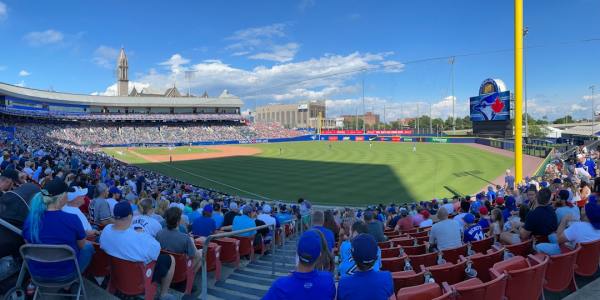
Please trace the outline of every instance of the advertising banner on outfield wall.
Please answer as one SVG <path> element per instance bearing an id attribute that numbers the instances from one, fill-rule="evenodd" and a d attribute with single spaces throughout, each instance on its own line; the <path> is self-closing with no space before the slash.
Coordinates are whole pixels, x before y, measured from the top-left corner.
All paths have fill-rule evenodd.
<path id="1" fill-rule="evenodd" d="M 410 135 L 414 132 L 411 130 L 367 130 L 366 133 L 368 135 Z M 359 135 L 363 134 L 363 130 L 323 130 L 322 129 L 321 134 L 326 135 Z"/>

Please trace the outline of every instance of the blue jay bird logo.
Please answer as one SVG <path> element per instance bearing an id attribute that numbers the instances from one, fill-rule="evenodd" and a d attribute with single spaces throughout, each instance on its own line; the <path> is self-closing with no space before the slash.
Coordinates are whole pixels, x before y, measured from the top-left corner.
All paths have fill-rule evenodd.
<path id="1" fill-rule="evenodd" d="M 485 120 L 494 120 L 494 119 L 498 113 L 502 112 L 504 107 L 504 103 L 500 99 L 498 93 L 493 93 L 488 95 L 481 98 L 480 102 L 473 107 L 473 110 L 481 113 Z"/>

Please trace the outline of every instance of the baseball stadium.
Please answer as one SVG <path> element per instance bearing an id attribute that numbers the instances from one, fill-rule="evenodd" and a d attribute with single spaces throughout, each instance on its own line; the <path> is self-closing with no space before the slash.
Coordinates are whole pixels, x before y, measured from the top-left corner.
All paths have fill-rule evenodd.
<path id="1" fill-rule="evenodd" d="M 9 300 L 38 299 L 187 299 L 218 300 L 243 299 L 410 300 L 597 299 L 600 295 L 600 177 L 597 165 L 600 155 L 594 85 L 584 99 L 592 103 L 591 119 L 575 120 L 568 114 L 554 122 L 530 117 L 527 108 L 540 109 L 534 97 L 528 105 L 524 84 L 524 38 L 529 30 L 523 26 L 523 0 L 514 0 L 514 48 L 400 61 L 387 60 L 394 52 L 363 55 L 370 63 L 332 73 L 312 70 L 324 59 L 309 59 L 311 76 L 291 76 L 290 82 L 275 80 L 262 90 L 251 88 L 261 79 L 249 78 L 246 92 L 230 74 L 223 80 L 219 73 L 235 69 L 215 59 L 206 59 L 197 66 L 209 66 L 209 74 L 198 74 L 199 81 L 218 82 L 219 94 L 200 93 L 190 84 L 196 70 L 184 69 L 190 61 L 178 54 L 159 64 L 170 69 L 169 86 L 130 80 L 129 58 L 142 59 L 143 54 L 101 46 L 93 63 L 115 70 L 114 94 L 58 91 L 0 82 L 0 295 Z M 280 23 L 235 33 L 224 39 L 232 56 L 276 61 L 270 70 L 260 65 L 245 73 L 277 72 L 300 67 L 293 59 L 300 44 L 274 45 L 291 24 Z M 423 112 L 418 101 L 414 111 L 373 95 L 370 110 L 365 105 L 365 89 L 379 96 L 375 79 L 387 80 L 406 69 L 419 74 L 417 91 L 427 96 L 443 85 L 442 102 L 428 105 L 429 113 Z M 482 78 L 464 75 L 473 92 L 460 103 L 454 92 L 454 60 L 493 55 L 510 55 L 514 65 L 506 82 L 492 70 Z M 52 30 L 20 38 L 34 48 L 54 43 L 57 49 L 72 47 L 84 39 L 85 33 L 60 36 Z M 329 99 L 332 94 L 307 91 L 311 81 L 360 94 L 356 99 Z M 425 63 L 442 61 L 449 68 L 450 85 L 436 82 Z M 153 67 L 145 78 L 150 82 L 165 80 Z M 303 1 L 298 9 L 302 15 L 315 6 L 315 1 Z M 400 108 L 397 121 L 385 120 L 391 107 Z M 0 32 L 7 11 L 5 3 L 0 0 Z M 273 101 L 260 99 L 265 91 L 279 91 Z M 359 22 L 363 15 L 353 12 L 343 22 Z M 275 52 L 248 54 L 262 45 Z M 176 79 L 187 81 L 187 92 L 177 87 Z M 600 38 L 559 44 L 566 45 L 596 42 Z M 207 53 L 210 47 L 197 47 L 194 52 Z M 34 40 L 38 35 L 50 33 L 50 38 Z M 571 112 L 586 110 L 571 104 Z M 355 81 L 339 88 L 336 83 Z M 20 78 L 31 74 L 23 69 Z M 344 111 L 345 102 L 354 106 Z M 325 58 L 341 58 L 328 53 Z"/>

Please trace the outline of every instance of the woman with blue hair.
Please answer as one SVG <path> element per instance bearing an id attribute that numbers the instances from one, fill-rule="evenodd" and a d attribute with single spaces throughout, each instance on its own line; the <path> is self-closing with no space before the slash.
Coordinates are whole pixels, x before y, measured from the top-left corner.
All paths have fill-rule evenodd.
<path id="1" fill-rule="evenodd" d="M 30 212 L 24 224 L 23 232 L 23 236 L 27 243 L 36 244 L 69 245 L 72 248 L 77 256 L 79 267 L 82 273 L 90 263 L 94 250 L 92 244 L 86 241 L 86 233 L 80 220 L 77 215 L 64 212 L 61 208 L 67 203 L 67 193 L 73 191 L 59 176 L 51 181 L 47 182 L 43 189 L 34 196 L 32 200 Z M 32 275 L 41 278 L 51 278 L 56 281 L 71 278 L 75 272 L 75 268 L 74 264 L 70 262 L 46 263 L 31 261 L 27 264 Z"/>

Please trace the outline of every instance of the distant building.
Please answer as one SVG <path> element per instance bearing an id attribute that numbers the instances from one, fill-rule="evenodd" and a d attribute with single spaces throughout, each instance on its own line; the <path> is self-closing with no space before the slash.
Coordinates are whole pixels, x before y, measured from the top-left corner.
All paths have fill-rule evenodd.
<path id="1" fill-rule="evenodd" d="M 326 119 L 326 106 L 324 101 L 307 101 L 296 104 L 274 104 L 258 107 L 257 107 L 255 115 L 255 122 L 277 122 L 287 128 L 316 128 L 318 124 L 318 118 Z"/>
<path id="2" fill-rule="evenodd" d="M 363 115 L 358 115 L 358 119 L 363 121 L 367 127 L 371 126 L 372 127 L 380 123 L 380 116 L 371 112 L 367 112 Z M 343 119 L 343 122 L 350 123 L 355 122 L 355 120 L 357 116 L 353 115 L 344 115 L 340 117 L 344 118 Z"/>

